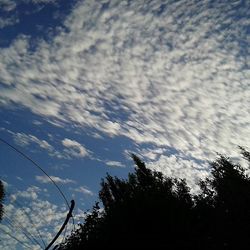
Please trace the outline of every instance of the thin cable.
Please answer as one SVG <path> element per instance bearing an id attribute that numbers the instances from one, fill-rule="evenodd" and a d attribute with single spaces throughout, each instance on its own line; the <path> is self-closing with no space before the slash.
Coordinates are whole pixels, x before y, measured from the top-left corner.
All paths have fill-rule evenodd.
<path id="1" fill-rule="evenodd" d="M 37 163 L 24 153 L 6 141 L 4 139 L 0 138 L 0 142 L 1 141 L 7 145 L 20 154 L 25 158 L 31 162 L 44 173 L 57 188 L 60 193 L 65 201 L 69 209 L 70 207 L 70 206 L 65 196 L 59 187 L 51 177 L 40 167 Z"/>
<path id="2" fill-rule="evenodd" d="M 32 244 L 39 245 L 43 250 L 43 247 L 41 245 L 29 231 L 21 225 L 17 225 L 16 223 L 12 221 L 12 219 L 5 214 L 4 218 L 8 220 L 6 221 L 10 226 L 14 228 L 14 227 L 18 228 L 21 232 L 21 233 L 25 235 L 26 238 L 32 242 Z"/>
<path id="3" fill-rule="evenodd" d="M 11 218 L 5 215 L 5 219 L 7 219 L 7 223 L 12 227 L 14 228 L 15 227 L 20 230 L 22 234 L 24 234 L 26 238 L 30 240 L 32 243 L 33 244 L 38 245 L 43 249 L 42 245 L 38 242 L 34 236 L 25 228 L 21 225 L 18 225 L 14 222 L 13 222 Z"/>
<path id="4" fill-rule="evenodd" d="M 0 140 L 1 141 L 5 144 L 7 145 L 15 151 L 21 155 L 26 159 L 29 161 L 43 172 L 50 180 L 56 187 L 65 201 L 69 209 L 70 209 L 70 206 L 65 196 L 60 188 L 56 183 L 37 163 L 24 153 L 3 139 L 1 137 Z M 74 227 L 75 227 L 74 218 L 73 213 L 72 215 L 72 219 Z"/>
<path id="5" fill-rule="evenodd" d="M 12 232 L 13 228 L 19 228 L 16 230 L 20 229 L 19 230 L 21 229 L 16 226 L 10 221 L 6 221 L 8 224 L 9 225 L 5 224 Z M 33 245 L 34 243 L 33 241 L 25 232 L 21 231 L 21 235 L 22 233 Z"/>
<path id="6" fill-rule="evenodd" d="M 14 236 L 10 234 L 10 233 L 5 231 L 4 229 L 0 227 L 0 231 L 1 230 L 10 237 L 16 240 L 16 241 L 30 249 L 34 249 L 32 248 L 25 242 L 23 242 Z"/>
<path id="7" fill-rule="evenodd" d="M 45 248 L 46 246 L 46 245 L 43 239 L 39 230 L 36 226 L 33 221 L 29 215 L 22 206 L 17 200 L 12 201 L 15 203 L 16 203 L 17 207 L 25 214 L 29 221 L 32 225 L 35 230 L 36 230 L 38 235 L 42 242 Z M 10 195 L 10 193 L 8 192 L 6 192 L 6 195 Z M 31 209 L 32 211 L 32 208 Z"/>

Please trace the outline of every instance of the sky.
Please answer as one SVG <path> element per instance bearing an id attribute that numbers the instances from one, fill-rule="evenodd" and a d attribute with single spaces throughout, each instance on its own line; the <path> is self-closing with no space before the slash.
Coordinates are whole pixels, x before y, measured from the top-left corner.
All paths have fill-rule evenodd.
<path id="1" fill-rule="evenodd" d="M 0 0 L 0 137 L 27 155 L 42 167 L 62 190 L 68 201 L 74 199 L 77 203 L 74 211 L 76 223 L 83 220 L 84 215 L 98 199 L 101 179 L 108 173 L 123 178 L 135 168 L 129 153 L 135 153 L 152 169 L 160 171 L 167 175 L 185 179 L 193 191 L 197 190 L 197 181 L 209 175 L 209 161 L 216 159 L 217 153 L 229 155 L 236 161 L 239 156 L 238 144 L 249 150 L 250 118 L 250 0 L 141 0 L 135 1 L 109 0 Z M 6 190 L 5 215 L 0 226 L 0 249 L 40 249 L 39 244 L 48 244 L 63 223 L 67 213 L 67 207 L 61 195 L 48 178 L 37 168 L 5 144 L 0 143 L 0 179 L 4 181 Z M 74 227 L 70 222 L 66 234 Z M 38 242 L 29 238 L 31 233 Z"/>

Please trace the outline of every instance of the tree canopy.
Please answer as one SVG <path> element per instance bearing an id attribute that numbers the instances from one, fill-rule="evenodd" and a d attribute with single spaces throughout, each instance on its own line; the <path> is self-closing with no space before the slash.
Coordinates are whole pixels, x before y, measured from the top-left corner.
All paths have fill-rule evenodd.
<path id="1" fill-rule="evenodd" d="M 130 173 L 126 180 L 108 175 L 101 182 L 101 188 L 99 195 L 101 206 L 97 202 L 86 218 L 84 223 L 80 224 L 78 229 L 69 236 L 64 243 L 60 245 L 58 249 L 94 249 L 98 248 L 113 249 L 147 248 L 152 249 L 182 249 L 186 248 L 199 249 L 217 249 L 238 248 L 249 245 L 250 241 L 249 233 L 250 217 L 250 179 L 243 167 L 234 163 L 227 157 L 221 156 L 215 161 L 211 163 L 211 177 L 199 182 L 201 191 L 197 195 L 192 195 L 189 188 L 184 180 L 165 176 L 160 172 L 149 170 L 137 156 L 133 155 L 133 159 L 136 165 L 135 173 Z M 250 153 L 243 148 L 240 148 L 244 158 L 250 163 Z"/>
<path id="2" fill-rule="evenodd" d="M 3 205 L 4 191 L 4 187 L 2 182 L 0 179 L 0 221 L 1 221 L 3 214 Z"/>

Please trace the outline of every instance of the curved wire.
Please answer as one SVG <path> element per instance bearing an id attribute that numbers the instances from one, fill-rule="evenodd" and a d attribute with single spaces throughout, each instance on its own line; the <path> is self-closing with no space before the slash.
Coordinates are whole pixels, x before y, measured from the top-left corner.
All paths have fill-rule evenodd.
<path id="1" fill-rule="evenodd" d="M 68 224 L 69 220 L 72 216 L 72 212 L 75 206 L 75 201 L 73 200 L 71 200 L 71 206 L 68 213 L 66 218 L 63 224 L 60 229 L 56 235 L 53 239 L 45 249 L 46 250 L 48 250 L 56 241 L 63 231 L 66 225 Z"/>
<path id="2" fill-rule="evenodd" d="M 69 209 L 70 207 L 70 206 L 65 196 L 59 187 L 53 179 L 40 167 L 37 163 L 24 153 L 6 141 L 4 139 L 0 138 L 0 142 L 1 141 L 10 147 L 21 155 L 25 158 L 31 162 L 45 174 L 56 187 L 62 196 L 66 203 Z"/>
<path id="3" fill-rule="evenodd" d="M 37 163 L 24 153 L 18 149 L 14 146 L 9 143 L 5 140 L 0 137 L 0 141 L 7 145 L 22 156 L 29 161 L 43 172 L 55 186 L 58 190 L 61 195 L 66 203 L 69 209 L 70 209 L 70 206 L 64 194 L 60 188 L 56 183 Z M 72 215 L 72 221 L 75 228 L 74 217 L 72 213 Z"/>

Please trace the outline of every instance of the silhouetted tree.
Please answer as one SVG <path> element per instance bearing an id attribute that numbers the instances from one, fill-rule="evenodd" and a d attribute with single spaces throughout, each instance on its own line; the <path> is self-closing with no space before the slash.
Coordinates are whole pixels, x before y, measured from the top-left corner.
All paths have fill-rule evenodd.
<path id="1" fill-rule="evenodd" d="M 196 214 L 199 218 L 199 225 L 196 231 L 198 233 L 197 238 L 206 242 L 206 245 L 213 249 L 218 248 L 237 248 L 249 245 L 250 241 L 249 235 L 250 217 L 250 179 L 243 167 L 238 164 L 233 163 L 229 158 L 221 155 L 215 162 L 211 163 L 212 169 L 212 177 L 200 182 L 200 185 L 202 190 L 201 194 L 195 197 L 196 201 L 196 207 L 195 205 Z M 250 163 L 250 154 L 244 149 L 240 147 L 242 154 L 246 160 Z"/>
<path id="2" fill-rule="evenodd" d="M 0 179 L 0 221 L 1 221 L 3 214 L 3 206 L 4 192 L 4 187 L 2 182 Z"/>
<path id="3" fill-rule="evenodd" d="M 191 195 L 185 181 L 164 176 L 162 173 L 148 169 L 145 165 L 137 156 L 133 155 L 133 159 L 137 166 L 134 173 L 130 173 L 127 180 L 122 179 L 108 175 L 102 180 L 99 195 L 102 205 L 101 209 L 98 203 L 94 206 L 92 212 L 88 214 L 83 224 L 66 239 L 65 243 L 60 245 L 58 249 L 94 249 L 98 248 L 109 249 L 139 248 L 162 249 L 182 249 L 186 248 L 199 249 L 217 249 L 242 246 L 249 243 L 248 228 L 250 220 L 250 180 L 241 166 L 233 163 L 226 157 L 220 156 L 212 165 L 211 177 L 200 182 L 201 192 L 195 196 Z M 249 153 L 241 148 L 243 156 L 250 162 Z"/>

